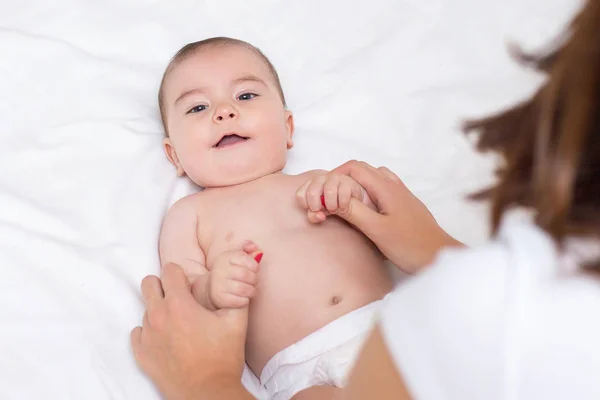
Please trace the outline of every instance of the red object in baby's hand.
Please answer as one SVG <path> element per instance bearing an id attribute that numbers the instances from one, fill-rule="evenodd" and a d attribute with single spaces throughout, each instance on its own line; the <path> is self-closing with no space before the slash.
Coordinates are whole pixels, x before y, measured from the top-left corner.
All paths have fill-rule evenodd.
<path id="1" fill-rule="evenodd" d="M 320 196 L 321 204 L 324 206 L 322 207 L 326 207 L 324 195 L 322 195 Z"/>

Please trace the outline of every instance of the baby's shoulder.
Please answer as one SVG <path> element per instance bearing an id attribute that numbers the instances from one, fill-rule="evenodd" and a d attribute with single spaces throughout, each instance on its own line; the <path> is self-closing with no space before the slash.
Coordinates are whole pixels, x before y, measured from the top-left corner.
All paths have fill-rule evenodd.
<path id="1" fill-rule="evenodd" d="M 206 200 L 206 195 L 202 192 L 198 192 L 183 197 L 178 200 L 172 204 L 169 208 L 168 213 L 196 213 L 202 209 L 202 205 Z"/>
<path id="2" fill-rule="evenodd" d="M 322 169 L 313 169 L 315 170 L 310 170 L 305 172 L 304 174 L 309 175 L 320 175 L 328 173 L 329 171 Z"/>
<path id="3" fill-rule="evenodd" d="M 328 173 L 329 171 L 321 169 L 314 169 L 316 170 L 312 170 L 306 171 L 295 176 L 296 177 L 300 179 L 304 178 L 305 179 L 310 179 L 316 176 L 322 175 Z"/>

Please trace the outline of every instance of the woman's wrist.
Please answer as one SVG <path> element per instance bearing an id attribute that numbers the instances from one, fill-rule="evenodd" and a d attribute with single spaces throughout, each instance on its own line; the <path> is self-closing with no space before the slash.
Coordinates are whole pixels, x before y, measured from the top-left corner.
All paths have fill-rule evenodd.
<path id="1" fill-rule="evenodd" d="M 449 247 L 462 247 L 465 245 L 448 234 L 440 226 L 440 230 L 439 234 L 434 236 L 429 239 L 427 244 L 424 248 L 419 262 L 415 267 L 415 274 L 426 268 L 434 262 L 439 252 L 443 249 Z"/>
<path id="2" fill-rule="evenodd" d="M 180 385 L 171 393 L 165 394 L 166 400 L 218 400 L 222 399 L 239 400 L 251 400 L 255 399 L 244 387 L 241 382 L 241 378 L 235 376 L 225 375 L 227 376 L 213 377 L 208 380 L 184 387 Z"/>
<path id="3" fill-rule="evenodd" d="M 217 399 L 238 400 L 254 400 L 255 398 L 244 387 L 241 382 L 241 378 L 233 376 L 226 376 L 216 379 L 212 379 L 198 391 L 198 396 L 188 399 L 191 400 L 213 400 Z"/>

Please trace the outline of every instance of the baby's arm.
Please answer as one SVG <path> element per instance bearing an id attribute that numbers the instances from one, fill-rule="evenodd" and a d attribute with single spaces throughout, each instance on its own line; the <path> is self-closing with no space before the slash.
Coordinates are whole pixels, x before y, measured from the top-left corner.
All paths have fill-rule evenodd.
<path id="1" fill-rule="evenodd" d="M 188 198 L 183 198 L 174 204 L 169 210 L 163 222 L 159 242 L 159 254 L 161 265 L 171 262 L 180 265 L 183 269 L 194 288 L 194 297 L 207 309 L 213 308 L 205 290 L 208 277 L 205 255 L 199 244 L 198 237 L 198 217 L 195 206 Z"/>
<path id="2" fill-rule="evenodd" d="M 235 308 L 247 306 L 251 298 L 255 295 L 258 278 L 259 263 L 262 257 L 262 253 L 254 243 L 248 241 L 243 243 L 240 248 L 223 252 L 212 260 L 211 265 L 207 265 L 205 255 L 200 246 L 198 236 L 199 219 L 196 210 L 197 205 L 190 202 L 188 198 L 184 198 L 173 205 L 164 220 L 160 238 L 159 250 L 161 265 L 171 262 L 181 265 L 191 283 L 191 290 L 196 300 L 206 308 L 212 310 L 223 308 Z"/>

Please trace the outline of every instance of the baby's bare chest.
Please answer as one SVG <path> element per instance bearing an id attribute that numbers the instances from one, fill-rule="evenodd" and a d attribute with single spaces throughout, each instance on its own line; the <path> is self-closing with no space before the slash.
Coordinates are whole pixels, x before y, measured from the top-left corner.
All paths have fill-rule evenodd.
<path id="1" fill-rule="evenodd" d="M 214 191 L 211 196 L 206 198 L 201 205 L 198 233 L 201 246 L 209 258 L 228 250 L 239 248 L 244 240 L 252 240 L 260 246 L 269 246 L 279 239 L 291 236 L 309 237 L 319 233 L 320 229 L 308 222 L 306 215 L 306 211 L 299 206 L 296 197 L 296 192 L 301 183 L 305 181 L 294 176 L 288 179 L 275 180 L 269 184 L 259 184 L 238 189 L 232 188 L 220 191 Z"/>

